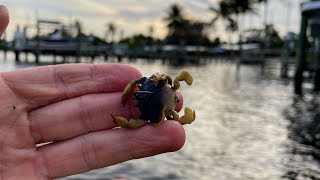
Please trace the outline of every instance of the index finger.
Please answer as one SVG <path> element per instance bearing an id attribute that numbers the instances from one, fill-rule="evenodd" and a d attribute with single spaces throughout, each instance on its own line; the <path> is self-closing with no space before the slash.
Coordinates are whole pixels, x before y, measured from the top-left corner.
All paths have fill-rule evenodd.
<path id="1" fill-rule="evenodd" d="M 63 65 L 55 65 L 23 69 L 15 71 L 2 73 L 1 76 L 4 81 L 18 98 L 28 107 L 25 107 L 29 110 L 63 100 L 80 96 L 87 94 L 98 93 L 109 93 L 122 91 L 127 84 L 132 80 L 141 76 L 141 73 L 136 69 L 128 65 L 120 64 L 68 64 Z"/>

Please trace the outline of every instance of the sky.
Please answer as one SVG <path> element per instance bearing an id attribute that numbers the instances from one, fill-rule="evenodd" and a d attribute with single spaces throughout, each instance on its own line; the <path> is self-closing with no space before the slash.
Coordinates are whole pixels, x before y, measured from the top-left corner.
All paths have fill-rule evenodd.
<path id="1" fill-rule="evenodd" d="M 80 20 L 83 25 L 84 33 L 92 33 L 100 37 L 104 37 L 106 30 L 106 24 L 112 22 L 117 26 L 118 32 L 123 31 L 124 36 L 128 36 L 139 33 L 148 33 L 148 27 L 154 26 L 154 36 L 160 38 L 164 38 L 167 32 L 164 20 L 163 20 L 170 5 L 176 3 L 181 5 L 185 13 L 189 18 L 209 22 L 214 16 L 207 10 L 211 6 L 216 6 L 219 0 L 80 0 L 1 0 L 0 4 L 4 4 L 9 10 L 10 18 L 10 23 L 7 32 L 7 38 L 11 39 L 15 30 L 17 25 L 23 26 L 27 24 L 31 25 L 35 25 L 37 16 L 42 19 L 58 20 L 68 24 L 76 20 Z M 277 30 L 283 35 L 288 31 L 298 32 L 299 29 L 300 17 L 299 7 L 302 0 L 269 0 L 268 7 L 260 5 L 256 7 L 256 14 L 248 14 L 238 17 L 241 24 L 241 29 L 256 28 L 262 27 L 262 23 L 265 18 L 265 13 L 268 12 L 268 21 L 274 24 Z M 216 26 L 208 31 L 211 38 L 219 37 L 225 40 L 230 36 L 225 30 L 222 22 L 218 22 Z M 290 18 L 286 18 L 289 12 Z"/>

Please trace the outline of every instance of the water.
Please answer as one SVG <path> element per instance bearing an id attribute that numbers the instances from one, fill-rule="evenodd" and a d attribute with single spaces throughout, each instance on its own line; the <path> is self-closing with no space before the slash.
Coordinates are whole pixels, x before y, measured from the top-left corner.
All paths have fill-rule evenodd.
<path id="1" fill-rule="evenodd" d="M 181 67 L 167 65 L 160 61 L 150 62 L 139 60 L 129 64 L 138 68 L 144 74 L 148 76 L 155 72 L 165 72 L 175 77 L 183 69 L 187 69 L 194 77 L 194 84 L 190 87 L 184 85 L 180 88 L 184 96 L 184 103 L 197 111 L 197 118 L 194 124 L 185 126 L 187 137 L 186 144 L 180 151 L 132 161 L 78 175 L 67 177 L 60 180 L 101 180 L 117 178 L 127 178 L 131 180 L 152 179 L 179 179 L 186 180 L 201 179 L 236 180 L 251 179 L 255 180 L 304 179 L 320 179 L 319 163 L 320 157 L 319 129 L 320 114 L 319 109 L 320 101 L 309 94 L 301 100 L 294 98 L 291 81 L 279 79 L 280 66 L 277 61 L 271 60 L 265 66 L 263 70 L 258 66 L 250 66 L 244 65 L 239 68 L 235 63 L 215 60 L 204 62 L 198 65 L 188 65 Z M 10 70 L 25 67 L 24 65 L 17 65 L 12 60 L 2 61 L 1 70 Z M 125 59 L 123 63 L 129 63 Z"/>

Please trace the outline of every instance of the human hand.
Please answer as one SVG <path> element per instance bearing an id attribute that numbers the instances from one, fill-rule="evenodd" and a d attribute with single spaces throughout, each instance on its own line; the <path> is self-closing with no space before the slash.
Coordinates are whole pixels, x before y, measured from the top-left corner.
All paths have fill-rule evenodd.
<path id="1" fill-rule="evenodd" d="M 131 80 L 141 76 L 140 72 L 128 65 L 111 64 L 93 65 L 75 64 L 69 65 L 45 66 L 0 73 L 0 180 L 13 180 L 17 179 L 36 180 L 53 179 L 83 172 L 111 165 L 130 160 L 178 150 L 183 146 L 185 139 L 185 133 L 181 125 L 174 121 L 167 121 L 158 128 L 147 125 L 138 129 L 131 130 L 116 128 L 112 120 L 111 113 L 128 118 L 132 117 L 133 106 L 122 106 L 121 99 L 123 89 Z M 8 23 L 7 11 L 4 6 L 0 6 L 0 33 L 3 33 Z M 36 147 L 39 143 L 53 142 L 48 144 Z"/>

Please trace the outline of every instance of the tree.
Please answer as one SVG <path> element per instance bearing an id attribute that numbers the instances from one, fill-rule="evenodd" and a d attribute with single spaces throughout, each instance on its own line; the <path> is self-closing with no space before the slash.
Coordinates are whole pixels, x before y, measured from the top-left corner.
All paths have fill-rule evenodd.
<path id="1" fill-rule="evenodd" d="M 245 13 L 250 12 L 254 12 L 254 5 L 258 3 L 265 2 L 268 0 L 240 0 L 242 1 L 236 0 L 223 0 L 218 3 L 218 7 L 210 7 L 209 10 L 214 14 L 214 18 L 212 19 L 211 24 L 214 24 L 218 19 L 222 19 L 225 21 L 227 21 L 227 25 L 226 29 L 233 32 L 238 30 L 238 28 L 239 24 L 237 19 L 239 15 Z"/>
<path id="2" fill-rule="evenodd" d="M 111 41 L 113 44 L 114 40 L 114 37 L 117 29 L 115 24 L 111 22 L 107 24 L 107 26 L 106 37 L 110 37 L 111 35 Z"/>
<path id="3" fill-rule="evenodd" d="M 170 6 L 168 12 L 167 10 L 167 15 L 164 19 L 167 23 L 168 32 L 166 40 L 168 44 L 185 45 L 209 45 L 210 41 L 205 32 L 205 28 L 209 26 L 210 23 L 201 22 L 201 21 L 190 20 L 186 18 L 183 12 L 181 7 L 177 4 L 174 4 Z"/>
<path id="4" fill-rule="evenodd" d="M 145 46 L 149 43 L 147 42 L 158 41 L 160 40 L 153 40 L 150 36 L 146 36 L 142 34 L 137 34 L 130 37 L 127 37 L 123 39 L 120 39 L 119 43 L 120 42 L 122 44 L 127 44 L 129 48 L 140 48 Z"/>
<path id="5" fill-rule="evenodd" d="M 247 36 L 245 40 L 246 43 L 259 43 L 263 45 L 263 47 L 271 48 L 278 47 L 282 47 L 283 43 L 283 41 L 279 34 L 279 33 L 275 28 L 273 24 L 268 24 L 263 28 L 259 29 L 255 28 L 244 31 L 244 34 L 247 34 Z"/>
<path id="6" fill-rule="evenodd" d="M 167 23 L 168 32 L 167 39 L 173 43 L 178 44 L 184 44 L 183 39 L 184 35 L 185 37 L 187 27 L 190 23 L 189 20 L 186 19 L 183 14 L 182 9 L 178 4 L 174 4 L 172 5 L 171 5 L 168 11 L 167 15 L 164 19 Z"/>
<path id="7" fill-rule="evenodd" d="M 76 30 L 76 37 L 81 38 L 79 37 L 84 36 L 83 31 L 82 33 L 83 27 L 82 22 L 80 20 L 76 20 L 74 23 L 74 26 Z"/>
<path id="8" fill-rule="evenodd" d="M 148 28 L 148 32 L 150 37 L 152 38 L 154 33 L 154 28 L 151 24 Z"/>
<path id="9" fill-rule="evenodd" d="M 210 45 L 210 41 L 206 33 L 205 34 L 205 30 L 208 26 L 208 24 L 204 22 L 197 21 L 194 21 L 190 22 L 187 28 L 185 38 L 186 44 L 191 45 L 198 45 L 196 46 L 203 45 Z"/>
<path id="10" fill-rule="evenodd" d="M 76 29 L 78 34 L 80 34 L 82 31 L 82 23 L 78 20 L 76 20 L 74 24 L 74 25 Z"/>

